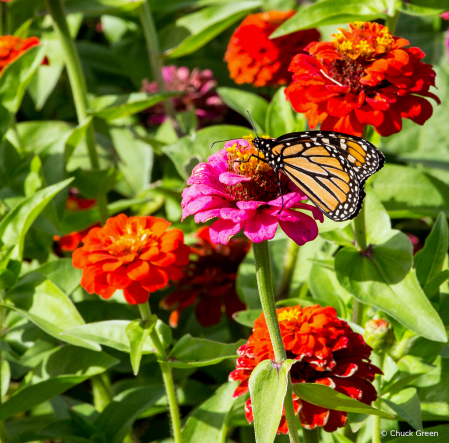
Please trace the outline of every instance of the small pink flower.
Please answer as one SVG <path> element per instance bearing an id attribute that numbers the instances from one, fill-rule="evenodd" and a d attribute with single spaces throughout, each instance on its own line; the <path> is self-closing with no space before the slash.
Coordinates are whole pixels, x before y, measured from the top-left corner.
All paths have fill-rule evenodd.
<path id="1" fill-rule="evenodd" d="M 441 18 L 446 19 L 444 20 L 449 20 L 449 11 L 445 12 L 441 14 Z"/>
<path id="2" fill-rule="evenodd" d="M 225 105 L 216 92 L 217 83 L 211 71 L 207 69 L 202 71 L 196 68 L 191 71 L 186 67 L 178 67 L 171 65 L 162 68 L 162 73 L 167 91 L 172 92 L 183 92 L 172 99 L 175 107 L 178 112 L 188 111 L 194 109 L 199 122 L 200 127 L 211 122 L 215 123 L 221 120 L 226 109 Z M 147 110 L 148 116 L 148 124 L 161 124 L 166 118 L 163 106 L 164 104 L 160 103 Z M 144 79 L 143 84 L 143 91 L 150 93 L 154 93 L 158 92 L 158 87 L 156 82 L 150 82 Z"/>
<path id="3" fill-rule="evenodd" d="M 287 235 L 300 245 L 315 239 L 319 233 L 315 220 L 323 221 L 323 214 L 314 206 L 300 202 L 308 198 L 285 176 L 281 174 L 281 182 L 284 204 L 283 209 L 278 184 L 274 172 L 267 164 L 250 155 L 261 155 L 253 145 L 252 140 L 239 139 L 227 142 L 224 149 L 209 157 L 207 162 L 196 166 L 187 182 L 191 186 L 184 189 L 182 197 L 183 219 L 190 215 L 194 215 L 195 222 L 200 223 L 216 217 L 220 218 L 212 224 L 210 230 L 210 238 L 215 243 L 227 244 L 230 238 L 242 230 L 249 239 L 256 243 L 273 238 L 279 224 Z M 311 211 L 313 218 L 302 212 L 293 209 L 301 209 Z"/>

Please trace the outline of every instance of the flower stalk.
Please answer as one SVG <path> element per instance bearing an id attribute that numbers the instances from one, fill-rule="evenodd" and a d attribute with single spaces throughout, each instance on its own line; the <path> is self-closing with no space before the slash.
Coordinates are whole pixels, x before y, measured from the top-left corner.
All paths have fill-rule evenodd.
<path id="1" fill-rule="evenodd" d="M 372 443 L 381 443 L 381 416 L 373 416 L 373 432 Z M 377 398 L 374 404 L 374 408 L 381 410 L 382 402 L 380 392 L 381 394 L 381 384 L 382 380 L 380 374 L 377 374 L 373 383 L 375 389 L 377 393 Z M 372 362 L 382 370 L 384 365 L 385 353 L 383 352 L 378 354 L 374 353 L 372 355 Z"/>
<path id="2" fill-rule="evenodd" d="M 303 428 L 303 432 L 304 440 L 305 443 L 319 443 L 319 428 L 317 427 L 318 428 L 308 430 L 308 429 Z"/>
<path id="3" fill-rule="evenodd" d="M 154 79 L 157 83 L 159 92 L 163 93 L 166 92 L 165 82 L 162 75 L 162 66 L 160 58 L 160 52 L 159 41 L 154 21 L 148 1 L 144 1 L 137 9 L 143 32 L 146 44 Z M 179 139 L 184 135 L 176 118 L 176 111 L 170 98 L 166 98 L 163 102 L 165 113 Z"/>
<path id="4" fill-rule="evenodd" d="M 156 355 L 159 362 L 166 391 L 168 401 L 171 420 L 173 431 L 174 443 L 182 443 L 181 422 L 177 403 L 174 383 L 171 368 L 168 364 L 168 359 L 163 345 L 154 327 L 149 335 L 156 349 Z M 138 304 L 138 305 L 143 322 L 150 320 L 151 314 L 149 302 Z"/>
<path id="5" fill-rule="evenodd" d="M 266 240 L 259 243 L 253 243 L 253 249 L 256 272 L 257 283 L 261 302 L 269 333 L 275 356 L 276 362 L 281 363 L 287 358 L 285 349 L 283 343 L 279 323 L 277 317 L 272 280 L 268 243 Z M 299 443 L 297 427 L 297 419 L 294 410 L 292 395 L 292 383 L 288 374 L 288 385 L 284 403 L 285 414 L 288 426 L 290 439 L 290 443 Z"/>
<path id="6" fill-rule="evenodd" d="M 55 30 L 63 50 L 65 63 L 69 77 L 78 120 L 80 124 L 86 121 L 88 114 L 87 87 L 78 52 L 74 43 L 70 35 L 65 12 L 62 0 L 45 0 L 47 9 L 51 16 L 53 21 Z M 93 123 L 91 121 L 86 130 L 86 142 L 91 166 L 93 170 L 99 170 L 100 166 L 98 156 L 96 149 Z M 100 219 L 103 225 L 108 218 L 107 199 L 106 195 L 103 193 L 97 197 L 97 203 L 100 215 Z"/>

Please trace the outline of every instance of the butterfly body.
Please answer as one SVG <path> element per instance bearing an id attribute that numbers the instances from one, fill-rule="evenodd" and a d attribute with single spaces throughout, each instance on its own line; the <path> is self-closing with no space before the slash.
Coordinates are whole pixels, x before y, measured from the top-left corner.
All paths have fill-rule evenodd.
<path id="1" fill-rule="evenodd" d="M 364 186 L 365 182 L 369 177 L 382 168 L 385 162 L 385 157 L 374 145 L 362 138 L 341 133 L 328 131 L 307 131 L 286 134 L 276 139 L 255 138 L 253 142 L 255 147 L 264 154 L 265 160 L 277 175 L 279 182 L 279 172 L 283 173 L 328 217 L 335 221 L 342 221 L 354 218 L 360 212 L 365 195 Z"/>

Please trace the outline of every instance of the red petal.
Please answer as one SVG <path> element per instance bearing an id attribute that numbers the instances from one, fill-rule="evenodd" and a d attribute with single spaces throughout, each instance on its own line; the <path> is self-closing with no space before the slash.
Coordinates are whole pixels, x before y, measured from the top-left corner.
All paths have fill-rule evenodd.
<path id="1" fill-rule="evenodd" d="M 127 302 L 131 304 L 141 304 L 147 302 L 150 295 L 149 291 L 148 291 L 141 286 L 140 282 L 131 282 L 133 283 L 123 290 L 123 294 Z"/>

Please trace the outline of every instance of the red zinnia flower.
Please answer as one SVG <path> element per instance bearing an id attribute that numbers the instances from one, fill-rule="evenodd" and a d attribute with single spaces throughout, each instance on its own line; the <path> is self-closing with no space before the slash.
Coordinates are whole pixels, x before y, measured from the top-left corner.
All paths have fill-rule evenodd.
<path id="1" fill-rule="evenodd" d="M 202 325 L 207 327 L 220 322 L 223 307 L 227 315 L 231 318 L 233 313 L 246 308 L 236 293 L 235 284 L 238 268 L 250 248 L 251 242 L 245 238 L 231 239 L 227 245 L 215 244 L 210 240 L 209 227 L 205 226 L 200 228 L 197 233 L 198 241 L 190 248 L 194 257 L 184 269 L 184 277 L 176 284 L 176 290 L 161 301 L 161 306 L 165 309 L 174 309 L 170 316 L 170 325 L 176 328 L 181 312 L 186 308 L 196 303 L 195 312 L 198 322 Z"/>
<path id="2" fill-rule="evenodd" d="M 23 53 L 28 49 L 41 43 L 37 37 L 32 37 L 25 39 L 19 37 L 15 37 L 11 35 L 7 35 L 5 36 L 0 36 L 0 72 L 10 63 L 19 57 Z"/>
<path id="3" fill-rule="evenodd" d="M 224 58 L 228 63 L 231 78 L 238 84 L 250 83 L 257 87 L 282 85 L 290 81 L 291 76 L 288 72 L 288 66 L 293 56 L 304 49 L 308 44 L 319 39 L 320 35 L 316 29 L 295 32 L 286 36 L 270 39 L 268 38 L 281 24 L 294 15 L 295 11 L 278 12 L 277 10 L 263 13 L 248 15 L 232 35 Z"/>
<path id="4" fill-rule="evenodd" d="M 188 263 L 189 259 L 190 248 L 183 243 L 183 232 L 179 229 L 173 229 L 166 231 L 171 224 L 163 219 L 149 216 L 145 217 L 128 217 L 123 214 L 107 219 L 105 226 L 91 229 L 83 240 L 84 246 L 74 251 L 72 258 L 74 267 L 83 270 L 81 284 L 90 294 L 96 293 L 105 299 L 110 298 L 116 290 L 122 289 L 124 296 L 128 303 L 133 304 L 145 303 L 149 297 L 150 293 L 167 286 L 169 279 L 178 280 L 183 276 L 182 267 Z"/>
<path id="5" fill-rule="evenodd" d="M 399 132 L 402 127 L 402 118 L 408 118 L 421 125 L 432 116 L 432 105 L 423 97 L 431 97 L 440 103 L 439 99 L 428 90 L 435 85 L 435 73 L 432 66 L 421 61 L 425 54 L 417 47 L 406 48 L 408 41 L 390 34 L 388 28 L 376 23 L 355 22 L 350 24 L 348 31 L 341 29 L 332 42 L 312 42 L 306 49 L 310 55 L 299 54 L 294 57 L 289 68 L 293 73 L 293 82 L 285 91 L 287 97 L 296 111 L 306 113 L 311 129 L 321 122 L 321 130 L 333 130 L 361 136 L 365 125 L 373 125 L 376 131 L 384 137 Z"/>
<path id="6" fill-rule="evenodd" d="M 283 342 L 289 358 L 297 360 L 290 371 L 292 383 L 317 383 L 325 385 L 366 404 L 371 404 L 377 397 L 375 389 L 370 382 L 374 380 L 375 374 L 381 374 L 380 369 L 370 363 L 369 355 L 372 349 L 365 343 L 361 335 L 353 332 L 346 322 L 338 319 L 334 308 L 328 307 L 322 308 L 318 305 L 307 307 L 288 307 L 277 310 Z M 231 381 L 239 380 L 241 383 L 234 393 L 235 398 L 249 391 L 248 382 L 253 369 L 262 361 L 268 359 L 274 360 L 274 353 L 264 315 L 262 314 L 254 323 L 253 333 L 246 344 L 238 349 L 237 369 L 228 376 Z M 345 425 L 348 413 L 328 409 L 314 405 L 300 399 L 293 394 L 294 410 L 298 413 L 303 427 L 310 429 L 321 427 L 329 433 Z M 246 419 L 251 423 L 253 419 L 251 397 L 245 404 Z M 278 433 L 288 433 L 288 428 L 284 414 L 279 425 Z"/>
<path id="7" fill-rule="evenodd" d="M 91 228 L 101 226 L 98 222 L 88 228 L 78 232 L 72 232 L 66 235 L 62 236 L 55 235 L 53 238 L 54 241 L 59 243 L 60 248 L 64 251 L 74 251 L 80 244 Z M 80 211 L 92 208 L 96 203 L 96 199 L 86 199 L 80 196 L 78 190 L 75 188 L 71 188 L 65 206 L 66 210 L 73 211 Z"/>

